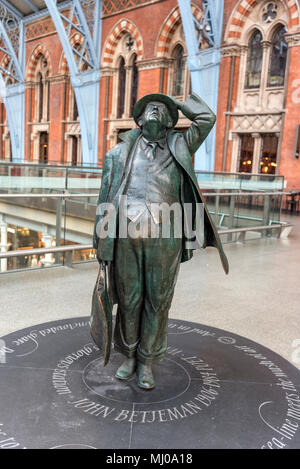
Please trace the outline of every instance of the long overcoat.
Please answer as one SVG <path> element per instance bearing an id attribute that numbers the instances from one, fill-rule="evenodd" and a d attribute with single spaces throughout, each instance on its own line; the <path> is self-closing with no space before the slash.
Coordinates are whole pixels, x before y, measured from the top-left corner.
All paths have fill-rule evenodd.
<path id="1" fill-rule="evenodd" d="M 192 156 L 207 136 L 215 122 L 215 115 L 201 98 L 193 93 L 183 105 L 182 110 L 183 114 L 193 122 L 190 127 L 184 134 L 175 130 L 170 130 L 167 135 L 167 141 L 171 154 L 182 169 L 183 176 L 183 189 L 181 193 L 181 204 L 188 203 L 193 204 L 204 203 L 204 242 L 202 248 L 212 246 L 218 249 L 220 257 L 225 273 L 229 270 L 228 261 L 224 252 L 219 236 L 200 192 L 197 179 L 192 162 Z M 115 207 L 114 214 L 118 217 L 118 203 L 129 177 L 133 159 L 131 149 L 141 133 L 141 129 L 135 129 L 120 135 L 122 142 L 113 148 L 106 154 L 102 176 L 102 180 L 98 204 L 112 203 Z M 104 214 L 97 214 L 95 224 L 93 240 L 93 245 L 97 252 L 97 258 L 106 261 L 113 261 L 116 234 L 100 240 L 98 236 Z M 183 236 L 183 248 L 181 262 L 191 259 L 193 251 Z M 195 227 L 193 219 L 193 230 Z"/>
<path id="2" fill-rule="evenodd" d="M 93 245 L 97 252 L 98 261 L 108 261 L 108 276 L 103 262 L 101 262 L 98 276 L 93 295 L 91 318 L 91 334 L 96 344 L 103 350 L 104 358 L 104 366 L 109 360 L 112 341 L 112 305 L 118 302 L 114 281 L 114 251 L 116 236 L 119 197 L 123 192 L 129 177 L 133 158 L 132 147 L 141 133 L 141 129 L 135 129 L 121 135 L 122 142 L 113 148 L 106 154 L 99 197 L 98 204 L 111 204 L 115 207 L 113 211 L 115 232 L 104 238 L 100 237 L 101 227 L 106 223 L 104 214 L 97 209 L 93 241 Z M 184 115 L 192 121 L 190 128 L 184 133 L 173 130 L 168 131 L 167 141 L 171 154 L 182 169 L 181 205 L 188 203 L 195 207 L 197 203 L 204 203 L 204 242 L 202 247 L 212 246 L 217 247 L 224 270 L 228 274 L 229 266 L 219 236 L 202 197 L 192 162 L 192 155 L 205 139 L 215 122 L 215 117 L 213 113 L 199 96 L 192 94 L 181 109 Z M 181 263 L 192 258 L 193 251 L 184 236 L 182 240 L 183 245 Z M 192 219 L 192 230 L 195 230 L 195 219 Z M 193 210 L 194 216 L 197 210 Z"/>

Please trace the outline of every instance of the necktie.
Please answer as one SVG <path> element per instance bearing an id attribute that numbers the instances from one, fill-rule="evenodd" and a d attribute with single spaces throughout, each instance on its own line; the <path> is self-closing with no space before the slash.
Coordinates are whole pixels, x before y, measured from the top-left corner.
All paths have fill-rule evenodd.
<path id="1" fill-rule="evenodd" d="M 155 158 L 155 154 L 158 144 L 157 142 L 149 142 L 148 145 L 151 149 L 149 157 L 151 161 L 152 160 Z"/>

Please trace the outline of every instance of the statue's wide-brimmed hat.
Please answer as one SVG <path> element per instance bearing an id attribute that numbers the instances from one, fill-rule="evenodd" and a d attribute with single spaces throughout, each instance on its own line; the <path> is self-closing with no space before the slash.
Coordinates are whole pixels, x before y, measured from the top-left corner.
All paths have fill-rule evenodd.
<path id="1" fill-rule="evenodd" d="M 141 115 L 144 111 L 145 108 L 148 103 L 155 101 L 164 103 L 167 107 L 169 111 L 173 121 L 173 126 L 175 126 L 178 120 L 178 111 L 177 107 L 175 103 L 169 96 L 159 93 L 154 93 L 146 95 L 137 102 L 134 107 L 133 112 L 133 116 L 136 123 L 138 126 L 138 120 Z"/>

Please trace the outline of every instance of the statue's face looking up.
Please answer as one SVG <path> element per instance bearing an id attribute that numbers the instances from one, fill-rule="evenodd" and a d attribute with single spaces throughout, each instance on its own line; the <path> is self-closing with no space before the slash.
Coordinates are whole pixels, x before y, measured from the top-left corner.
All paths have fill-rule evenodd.
<path id="1" fill-rule="evenodd" d="M 164 103 L 158 102 L 153 101 L 153 102 L 148 103 L 139 121 L 139 124 L 141 127 L 147 123 L 154 122 L 159 122 L 163 127 L 168 128 L 172 127 L 172 119 L 169 112 L 167 107 Z"/>

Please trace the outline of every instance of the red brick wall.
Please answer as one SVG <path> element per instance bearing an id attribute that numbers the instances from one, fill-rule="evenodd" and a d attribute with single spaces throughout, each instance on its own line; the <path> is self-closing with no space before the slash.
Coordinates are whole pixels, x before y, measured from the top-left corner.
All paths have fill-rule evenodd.
<path id="1" fill-rule="evenodd" d="M 62 126 L 61 122 L 63 118 L 62 111 L 62 105 L 63 87 L 62 83 L 53 83 L 51 87 L 50 96 L 50 102 L 49 117 L 50 121 L 49 132 L 49 162 L 53 161 L 60 162 L 61 154 L 62 130 Z"/>
<path id="2" fill-rule="evenodd" d="M 102 52 L 104 49 L 104 44 L 106 39 L 114 28 L 117 23 L 122 19 L 127 19 L 133 22 L 139 31 L 143 39 L 143 59 L 151 59 L 155 57 L 156 42 L 161 28 L 166 18 L 174 8 L 178 5 L 177 0 L 165 0 L 165 1 L 130 11 L 120 12 L 121 13 L 110 17 L 104 17 L 102 25 Z M 139 74 L 138 99 L 145 94 L 153 92 L 159 92 L 160 86 L 160 76 L 161 72 L 159 69 L 141 70 Z M 98 157 L 98 161 L 102 162 L 104 155 L 103 135 L 104 127 L 104 108 L 106 87 L 105 84 L 105 79 L 102 79 L 100 86 L 99 126 Z M 111 78 L 109 89 L 109 110 L 108 117 L 111 113 L 112 101 L 113 81 Z M 166 78 L 163 85 L 166 87 Z M 107 150 L 109 147 L 109 142 L 107 142 Z"/>
<path id="3" fill-rule="evenodd" d="M 225 140 L 226 113 L 227 111 L 231 70 L 231 61 L 233 60 L 231 56 L 221 57 L 220 70 L 220 77 L 219 81 L 220 83 L 218 95 L 218 107 L 217 111 L 216 132 L 215 168 L 216 171 L 222 171 L 223 161 L 223 155 Z M 239 63 L 240 65 L 239 57 L 236 57 L 233 77 L 232 92 L 232 98 L 229 104 L 230 108 L 229 107 L 230 112 L 234 109 L 236 102 L 239 71 Z M 223 41 L 224 39 L 225 31 L 233 11 L 237 3 L 237 0 L 226 0 L 224 3 L 223 30 Z M 225 157 L 226 162 L 225 169 L 226 171 L 230 171 L 230 160 L 232 148 L 232 140 L 227 140 L 227 151 Z M 232 127 L 232 118 L 229 118 L 229 131 Z"/>
<path id="4" fill-rule="evenodd" d="M 1 159 L 5 159 L 5 143 L 3 139 L 3 136 L 5 131 L 5 127 L 3 126 L 1 126 L 0 131 L 0 157 Z M 2 117 L 2 119 L 0 122 L 0 124 L 4 124 L 4 123 L 6 119 L 6 111 L 3 102 L 0 102 L 0 117 Z"/>
<path id="5" fill-rule="evenodd" d="M 223 154 L 226 137 L 226 112 L 232 112 L 235 108 L 237 97 L 239 76 L 240 58 L 236 55 L 234 59 L 232 56 L 221 57 L 220 70 L 220 83 L 218 95 L 218 99 L 216 139 L 215 164 L 215 171 L 222 171 L 223 161 Z M 227 139 L 227 151 L 224 157 L 226 162 L 225 165 L 225 171 L 230 171 L 230 162 L 232 147 L 232 141 Z M 228 117 L 229 121 L 228 130 L 232 129 L 233 121 L 233 117 Z M 230 86 L 232 87 L 231 100 L 228 104 Z M 230 83 L 231 77 L 231 67 L 234 66 L 232 78 L 232 84 Z M 227 138 L 230 137 L 229 132 Z M 234 60 L 234 65 L 231 64 Z"/>
<path id="6" fill-rule="evenodd" d="M 146 94 L 152 93 L 159 92 L 160 88 L 160 68 L 156 68 L 158 69 L 142 70 L 139 75 L 139 79 L 138 98 L 140 98 Z"/>
<path id="7" fill-rule="evenodd" d="M 228 96 L 229 92 L 229 86 L 225 86 L 219 89 L 218 100 L 217 118 L 216 125 L 216 136 L 215 159 L 215 171 L 222 171 L 222 164 L 224 143 L 225 129 L 226 117 L 225 113 L 227 109 Z M 220 68 L 220 77 L 222 77 L 222 82 L 229 83 L 230 71 L 232 57 L 223 57 L 221 61 Z"/>
<path id="8" fill-rule="evenodd" d="M 61 123 L 63 119 L 62 111 L 63 99 L 63 87 L 61 83 L 56 83 L 52 81 L 50 88 L 49 113 L 49 141 L 48 156 L 49 162 L 60 160 L 62 136 L 62 125 Z M 49 74 L 51 80 L 59 75 L 59 65 L 63 51 L 61 43 L 57 34 L 51 34 L 45 37 L 37 38 L 26 42 L 26 78 L 32 80 L 29 74 L 29 65 L 32 55 L 38 46 L 42 45 L 48 50 L 50 58 L 52 74 Z M 28 140 L 31 140 L 32 126 L 28 126 L 28 122 L 30 113 L 29 106 L 29 89 L 26 90 L 25 111 L 26 120 L 25 125 L 26 138 L 25 147 L 25 159 L 28 160 L 32 159 L 33 155 L 33 142 L 30 143 L 30 152 Z M 32 99 L 31 118 L 33 118 L 34 114 L 35 91 L 33 88 L 32 93 Z"/>
<path id="9" fill-rule="evenodd" d="M 62 47 L 56 32 L 52 33 L 53 26 L 41 37 L 36 37 L 43 20 L 27 26 L 26 59 L 26 65 L 37 45 L 43 45 L 48 51 L 51 59 L 52 73 L 50 108 L 49 147 L 49 161 L 60 160 L 63 144 L 65 158 L 67 148 L 66 143 L 63 139 L 63 129 L 62 120 L 66 119 L 69 105 L 69 84 L 66 91 L 66 110 L 63 116 L 63 83 L 59 82 L 59 68 L 62 52 Z M 300 80 L 299 66 L 300 62 L 300 47 L 291 47 L 291 56 L 288 79 L 286 106 L 287 110 L 284 123 L 279 172 L 285 176 L 289 187 L 300 188 L 300 161 L 294 158 L 294 149 L 296 125 L 300 123 L 300 84 L 295 80 Z M 124 11 L 103 19 L 102 30 L 102 48 L 107 37 L 120 19 L 127 19 L 135 24 L 143 38 L 143 59 L 152 59 L 155 55 L 156 42 L 163 23 L 172 10 L 178 5 L 177 0 L 165 0 L 161 2 L 128 11 Z M 218 101 L 215 164 L 215 170 L 221 170 L 225 136 L 226 115 L 229 89 L 231 57 L 222 57 L 220 71 L 220 83 Z M 100 79 L 99 114 L 98 162 L 102 161 L 104 156 L 105 148 L 109 148 L 109 144 L 106 140 L 105 120 L 111 115 L 112 107 L 113 78 L 104 76 Z M 162 69 L 157 69 L 140 70 L 138 97 L 148 93 L 160 91 Z M 35 91 L 32 89 L 31 106 L 30 110 L 30 91 L 27 87 L 25 95 L 25 154 L 26 160 L 32 158 L 33 146 L 30 133 L 33 127 L 27 124 L 33 120 Z M 236 102 L 239 73 L 239 57 L 236 57 L 233 81 L 232 99 L 230 105 L 230 110 L 234 110 Z M 232 13 L 238 0 L 225 0 L 223 24 L 223 36 Z M 230 164 L 232 141 L 227 141 L 226 170 L 230 170 Z M 166 92 L 168 70 L 164 69 L 163 91 Z M 107 103 L 107 114 L 105 117 L 105 103 Z M 232 117 L 228 128 L 232 129 Z M 200 0 L 196 0 L 195 4 L 201 4 Z M 49 23 L 49 19 L 45 19 L 44 24 Z M 258 0 L 252 0 L 254 5 Z M 4 143 L 0 142 L 3 147 L 4 152 Z"/>
<path id="10" fill-rule="evenodd" d="M 279 170 L 279 174 L 284 175 L 286 180 L 287 188 L 300 188 L 300 161 L 294 157 L 296 127 L 300 122 L 300 46 L 291 47 L 291 55 L 290 64 L 287 71 L 288 83 L 286 97 L 286 113 L 282 133 L 282 139 Z M 227 110 L 227 104 L 230 76 L 230 57 L 224 57 L 221 59 L 220 72 L 221 79 L 219 88 L 217 122 L 216 143 L 215 164 L 215 170 L 222 170 L 222 160 L 225 138 L 225 113 Z M 231 15 L 237 3 L 237 0 L 226 0 L 224 9 L 223 30 L 223 38 Z M 231 102 L 231 111 L 233 111 L 236 103 L 239 75 L 239 67 L 240 59 L 236 56 L 236 62 L 234 76 L 233 96 Z M 232 141 L 228 141 L 226 159 L 226 170 L 230 172 L 230 163 L 232 147 Z M 290 22 L 289 26 L 297 25 L 299 20 L 295 19 Z M 256 5 L 258 0 L 247 0 L 247 2 Z M 234 122 L 230 117 L 230 130 Z M 240 26 L 244 25 L 243 21 L 235 24 Z M 238 11 L 243 13 L 241 6 Z M 291 12 L 295 11 L 295 7 L 292 7 Z M 231 38 L 235 37 L 232 32 Z"/>
<path id="11" fill-rule="evenodd" d="M 285 117 L 283 135 L 281 153 L 280 174 L 285 176 L 287 187 L 300 189 L 300 160 L 295 158 L 294 155 L 296 127 L 300 122 L 300 46 L 291 47 L 291 52 L 289 72 L 287 93 L 286 106 L 287 113 Z"/>
<path id="12" fill-rule="evenodd" d="M 145 5 L 144 7 L 130 11 L 120 12 L 120 14 L 104 18 L 102 24 L 102 48 L 107 37 L 118 21 L 123 18 L 131 20 L 138 28 L 143 38 L 144 58 L 145 59 L 154 57 L 154 50 L 158 34 L 164 21 L 171 11 L 174 8 L 178 5 L 177 0 L 166 0 L 149 6 Z"/>

